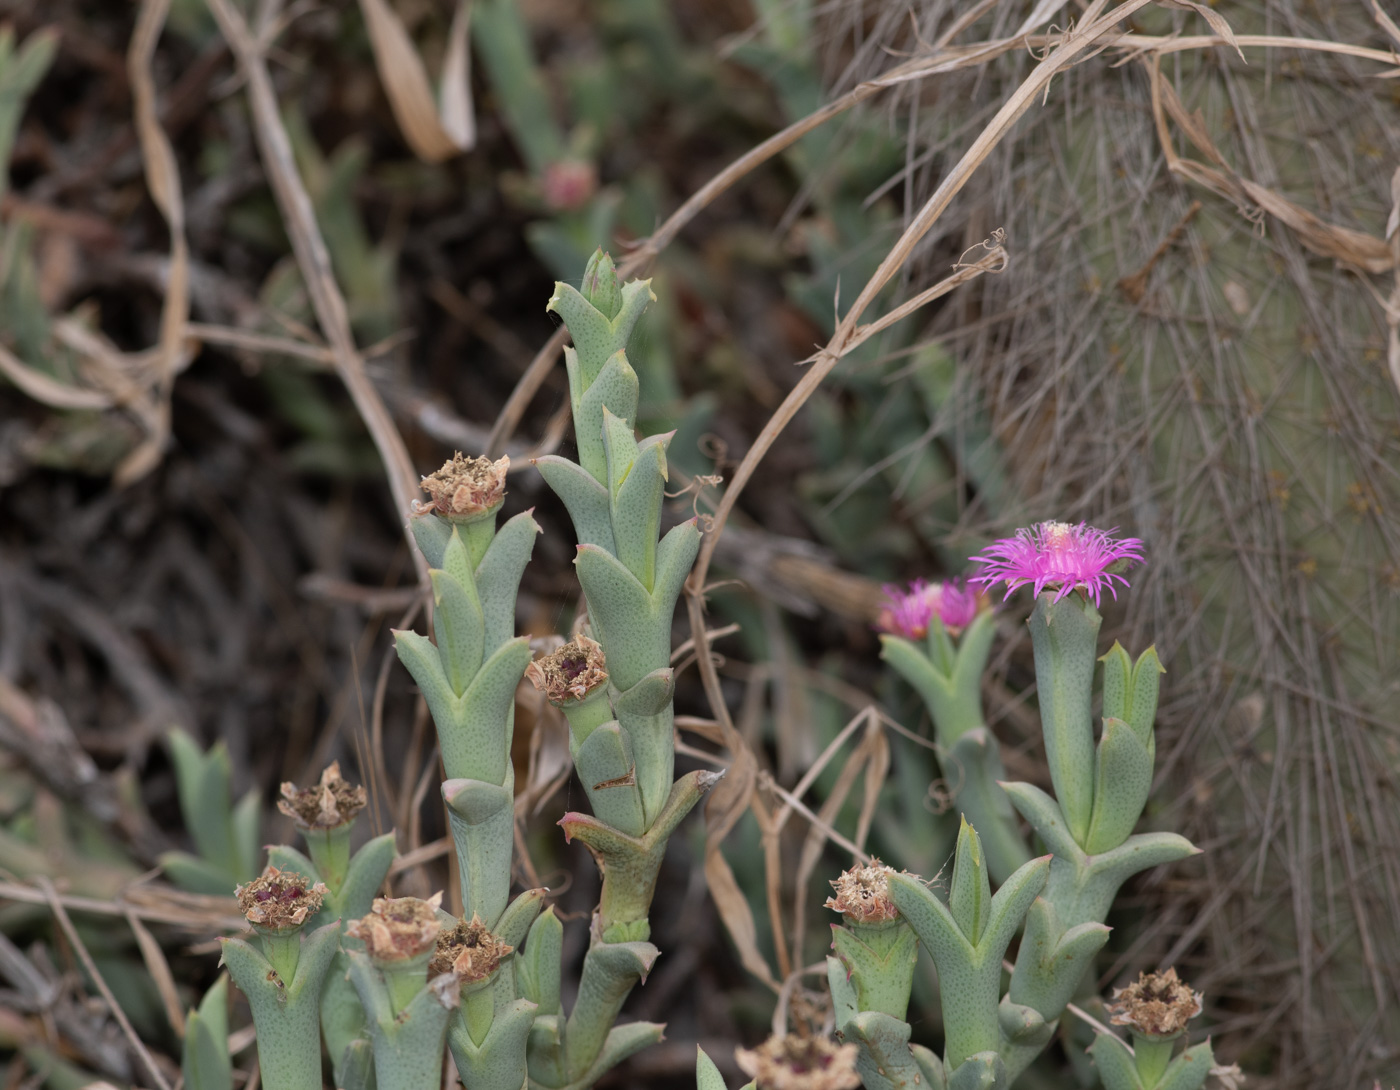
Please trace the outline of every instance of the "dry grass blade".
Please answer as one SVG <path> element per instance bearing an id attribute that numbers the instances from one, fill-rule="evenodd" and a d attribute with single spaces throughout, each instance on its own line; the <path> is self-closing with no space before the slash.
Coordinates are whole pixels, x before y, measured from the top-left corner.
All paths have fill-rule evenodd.
<path id="1" fill-rule="evenodd" d="M 72 386 L 26 365 L 0 344 L 0 371 L 28 396 L 53 408 L 67 410 L 102 410 L 112 408 L 115 403 L 111 396 L 99 390 Z"/>
<path id="2" fill-rule="evenodd" d="M 175 375 L 186 366 L 194 351 L 186 329 L 189 316 L 189 259 L 181 185 L 173 151 L 160 124 L 155 87 L 151 67 L 156 47 L 171 0 L 142 0 L 127 57 L 127 69 L 134 99 L 136 127 L 152 199 L 167 222 L 171 239 L 170 265 L 163 303 L 156 369 L 155 395 L 150 430 L 144 441 L 117 467 L 113 480 L 120 486 L 140 478 L 157 464 L 170 431 L 170 400 Z"/>
<path id="3" fill-rule="evenodd" d="M 155 1062 L 154 1058 L 134 1030 L 121 1007 L 117 1002 L 72 923 L 56 890 L 48 879 L 42 877 L 37 880 L 45 896 L 46 901 L 88 974 L 135 1052 L 160 1090 L 171 1090 L 170 1085 Z"/>
<path id="4" fill-rule="evenodd" d="M 435 102 L 428 75 L 404 25 L 387 0 L 360 0 L 378 72 L 399 128 L 415 154 L 425 162 L 438 163 L 470 149 L 475 145 L 475 130 L 470 88 L 468 34 L 470 15 L 470 0 L 458 0 L 448 37 L 440 89 L 440 102 Z"/>
<path id="5" fill-rule="evenodd" d="M 1303 245 L 1313 252 L 1375 274 L 1385 273 L 1397 267 L 1390 243 L 1359 231 L 1327 222 L 1282 195 L 1240 175 L 1230 167 L 1206 131 L 1204 118 L 1188 113 L 1172 85 L 1161 76 L 1159 57 L 1154 56 L 1146 65 L 1151 81 L 1153 114 L 1169 170 L 1234 202 L 1247 216 L 1252 208 L 1271 215 L 1289 227 Z M 1192 142 L 1217 168 L 1177 155 L 1166 120 L 1169 115 Z"/>
<path id="6" fill-rule="evenodd" d="M 185 1032 L 184 1007 L 180 999 L 172 971 L 160 945 L 133 910 L 127 905 L 124 915 L 136 939 L 144 962 L 155 984 L 165 1009 L 167 1017 L 177 1036 L 183 1039 Z"/>
<path id="7" fill-rule="evenodd" d="M 730 764 L 723 778 L 711 791 L 705 806 L 706 837 L 704 870 L 712 898 L 745 968 L 776 992 L 781 985 L 757 946 L 757 928 L 752 911 L 720 849 L 722 842 L 747 809 L 751 808 L 765 831 L 773 821 L 755 792 L 758 770 L 755 758 L 734 726 L 724 699 L 708 640 L 703 638 L 706 631 L 701 601 L 692 596 L 686 603 L 692 632 L 703 636 L 695 642 L 704 646 L 705 652 L 697 655 L 697 663 L 707 696 L 718 722 L 723 745 L 731 754 Z"/>
<path id="8" fill-rule="evenodd" d="M 329 253 L 319 227 L 308 192 L 298 172 L 266 62 L 265 45 L 256 40 L 241 13 L 227 0 L 206 0 L 245 77 L 258 146 L 321 330 L 330 344 L 337 373 L 347 389 L 384 463 L 396 510 L 405 516 L 418 492 L 418 482 L 406 447 L 388 410 L 370 380 L 351 332 L 346 302 L 332 271 Z M 422 586 L 428 585 L 426 562 L 410 540 L 409 545 Z"/>

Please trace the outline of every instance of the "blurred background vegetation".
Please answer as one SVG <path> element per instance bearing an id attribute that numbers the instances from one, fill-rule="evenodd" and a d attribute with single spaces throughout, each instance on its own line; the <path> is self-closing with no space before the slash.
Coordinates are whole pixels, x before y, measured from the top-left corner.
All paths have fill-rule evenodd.
<path id="1" fill-rule="evenodd" d="M 675 486 L 732 472 L 907 222 L 1052 42 L 1016 38 L 1031 2 L 732 0 L 474 0 L 468 37 L 448 0 L 251 5 L 295 169 L 309 197 L 367 382 L 407 452 L 396 468 L 367 419 L 272 188 L 250 82 L 204 1 L 0 0 L 0 438 L 0 1034 L 8 1086 L 151 1083 L 53 910 L 66 896 L 78 940 L 173 1083 L 186 1011 L 216 978 L 213 937 L 230 924 L 219 884 L 246 877 L 257 845 L 291 835 L 269 804 L 281 780 L 311 781 L 333 757 L 372 788 L 374 825 L 428 858 L 394 876 L 402 893 L 447 887 L 427 718 L 389 648 L 388 629 L 414 623 L 416 577 L 387 475 L 430 471 L 455 449 L 513 455 L 508 514 L 532 505 L 545 528 L 521 594 L 521 632 L 566 632 L 576 604 L 570 525 L 527 458 L 569 442 L 563 368 L 530 364 L 556 329 L 543 303 L 602 244 L 622 259 L 723 168 L 774 134 L 865 85 L 869 100 L 813 130 L 716 199 L 646 266 L 658 298 L 632 343 L 646 432 L 674 428 Z M 1400 159 L 1394 28 L 1376 5 L 1257 0 L 1218 7 L 1237 32 L 1368 49 L 1164 48 L 1151 36 L 1208 34 L 1198 13 L 1150 6 L 1122 28 L 1140 37 L 1061 75 L 935 227 L 876 309 L 910 298 L 1001 228 L 1011 262 L 871 340 L 839 364 L 762 462 L 720 540 L 709 607 L 730 711 L 773 783 L 789 789 L 852 717 L 871 705 L 927 738 L 917 699 L 881 670 L 871 629 L 883 581 L 953 575 L 987 539 L 1043 517 L 1093 521 L 1146 539 L 1150 562 L 1106 625 L 1134 651 L 1155 640 L 1166 666 L 1153 822 L 1189 835 L 1206 854 L 1129 886 L 1100 975 L 1104 987 L 1167 964 L 1204 992 L 1217 1054 L 1266 1087 L 1353 1087 L 1400 1080 L 1400 737 L 1396 717 L 1400 574 L 1396 166 Z M 732 942 L 706 891 L 700 824 L 672 850 L 653 920 L 664 958 L 628 1010 L 670 1024 L 669 1041 L 611 1076 L 611 1086 L 688 1081 L 697 1040 L 720 1062 L 766 1034 L 775 995 Z M 829 938 L 818 898 L 848 858 L 826 845 L 805 888 L 796 879 L 809 827 L 794 819 L 779 833 L 788 951 L 774 933 L 759 822 L 748 815 L 723 847 L 756 921 L 755 956 L 775 971 L 820 960 Z M 573 802 L 557 723 L 522 694 L 516 740 L 531 865 L 579 920 L 594 900 L 593 866 L 551 824 Z M 892 730 L 870 847 L 893 864 L 933 876 L 951 846 L 937 757 Z M 1008 605 L 986 697 L 1013 778 L 1042 780 L 1024 604 Z M 849 834 L 865 798 L 836 763 L 808 799 Z M 862 82 L 942 49 L 957 64 L 880 91 Z M 712 713 L 688 668 L 678 710 L 705 721 Z M 1053 1051 L 1026 1079 L 1067 1086 L 1064 1055 Z M 937 1007 L 925 976 L 916 1033 L 937 1040 Z M 1072 4 L 1040 4 L 1039 34 L 1084 14 Z M 675 517 L 713 508 L 716 484 L 676 499 Z M 412 87 L 447 74 L 438 109 Z M 535 394 L 510 400 L 524 376 L 544 376 Z"/>

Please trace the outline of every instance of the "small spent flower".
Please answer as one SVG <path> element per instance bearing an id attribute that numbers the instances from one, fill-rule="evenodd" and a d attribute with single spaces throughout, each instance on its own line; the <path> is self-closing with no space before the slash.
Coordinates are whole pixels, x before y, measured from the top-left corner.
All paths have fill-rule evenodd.
<path id="1" fill-rule="evenodd" d="M 394 898 L 377 898 L 373 901 L 370 914 L 349 922 L 346 934 L 365 943 L 367 953 L 375 962 L 399 962 L 411 960 L 436 949 L 441 926 L 436 914 L 442 897 L 440 891 L 427 901 L 412 897 Z"/>
<path id="2" fill-rule="evenodd" d="M 1121 572 L 1144 561 L 1142 540 L 1134 538 L 1114 539 L 1112 530 L 1106 532 L 1081 523 L 1077 526 L 1048 520 L 1028 529 L 1019 529 L 1014 537 L 999 540 L 971 560 L 984 564 L 983 570 L 968 580 L 988 587 L 1004 580 L 1007 584 L 1006 598 L 1022 585 L 1031 584 L 1036 595 L 1048 587 L 1058 587 L 1055 602 L 1078 588 L 1098 607 L 1102 590 L 1107 589 L 1116 598 L 1116 584 L 1129 585 Z"/>
<path id="3" fill-rule="evenodd" d="M 436 472 L 421 479 L 420 485 L 431 497 L 429 503 L 415 506 L 414 515 L 436 514 L 453 521 L 471 521 L 489 514 L 497 508 L 504 498 L 506 474 L 509 467 L 509 457 L 504 457 L 494 462 L 485 457 L 467 457 L 458 452 Z"/>
<path id="4" fill-rule="evenodd" d="M 916 578 L 905 591 L 890 583 L 882 587 L 886 597 L 875 626 L 880 631 L 915 640 L 926 638 L 933 617 L 938 617 L 950 635 L 958 636 L 986 606 L 985 596 L 980 592 L 968 588 L 962 579 L 931 583 Z"/>
<path id="5" fill-rule="evenodd" d="M 455 927 L 438 935 L 435 953 L 430 963 L 430 974 L 436 976 L 449 973 L 454 974 L 464 983 L 472 983 L 486 979 L 495 972 L 505 958 L 512 953 L 514 948 L 491 933 L 479 916 L 474 914 L 470 921 L 459 921 Z"/>
<path id="6" fill-rule="evenodd" d="M 277 804 L 279 811 L 292 819 L 301 830 L 327 830 L 339 828 L 350 823 L 367 804 L 367 792 L 363 786 L 351 784 L 343 779 L 338 761 L 330 764 L 324 771 L 317 786 L 300 790 L 292 782 L 284 782 L 280 789 L 282 797 Z"/>
<path id="7" fill-rule="evenodd" d="M 884 923 L 896 919 L 900 913 L 889 896 L 888 876 L 894 873 L 893 868 L 881 863 L 879 859 L 872 858 L 869 864 L 853 866 L 830 883 L 836 895 L 826 900 L 825 907 L 841 913 L 851 922 L 866 924 Z"/>
<path id="8" fill-rule="evenodd" d="M 755 1050 L 736 1048 L 735 1057 L 740 1068 L 754 1080 L 759 1090 L 854 1090 L 861 1085 L 861 1080 L 854 1067 L 859 1047 L 854 1044 L 837 1045 L 823 1037 L 804 1037 L 791 1034 L 771 1037 Z"/>
<path id="9" fill-rule="evenodd" d="M 293 931 L 303 926 L 308 918 L 319 910 L 328 891 L 323 883 L 310 884 L 302 874 L 269 866 L 261 876 L 236 888 L 235 893 L 241 911 L 249 923 L 265 931 L 284 932 Z"/>
<path id="10" fill-rule="evenodd" d="M 1115 990 L 1112 1001 L 1107 1006 L 1113 1024 L 1129 1027 L 1134 1033 L 1160 1040 L 1168 1040 L 1179 1036 L 1185 1029 L 1188 1021 L 1202 1011 L 1202 994 L 1194 991 L 1177 977 L 1174 967 L 1161 973 L 1140 973 L 1139 980 L 1125 988 Z"/>
<path id="11" fill-rule="evenodd" d="M 572 700 L 581 700 L 608 679 L 603 652 L 600 645 L 581 633 L 557 650 L 530 663 L 525 670 L 525 677 L 556 706 Z"/>

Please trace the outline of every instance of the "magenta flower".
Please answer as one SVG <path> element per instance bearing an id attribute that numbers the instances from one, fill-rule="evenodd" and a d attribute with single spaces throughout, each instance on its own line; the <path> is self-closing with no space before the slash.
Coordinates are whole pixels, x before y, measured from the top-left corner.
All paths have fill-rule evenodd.
<path id="1" fill-rule="evenodd" d="M 931 584 L 922 579 L 915 579 L 904 592 L 892 584 L 881 587 L 888 599 L 882 607 L 876 626 L 878 630 L 910 639 L 926 638 L 933 616 L 937 615 L 950 635 L 957 636 L 973 621 L 984 604 L 984 596 L 979 592 L 967 588 L 961 579 Z"/>
<path id="2" fill-rule="evenodd" d="M 971 560 L 984 564 L 984 569 L 968 581 L 989 586 L 1001 581 L 1007 582 L 1006 598 L 1022 585 L 1032 584 L 1036 596 L 1047 587 L 1058 587 L 1057 602 L 1073 589 L 1080 589 L 1098 607 L 1102 590 L 1107 588 L 1116 599 L 1116 583 L 1128 587 L 1128 580 L 1120 573 L 1132 564 L 1144 562 L 1142 541 L 1136 538 L 1114 539 L 1111 531 L 1102 531 L 1082 523 L 1077 526 L 1048 520 L 1028 529 L 1020 529 L 1014 537 L 999 540 Z"/>

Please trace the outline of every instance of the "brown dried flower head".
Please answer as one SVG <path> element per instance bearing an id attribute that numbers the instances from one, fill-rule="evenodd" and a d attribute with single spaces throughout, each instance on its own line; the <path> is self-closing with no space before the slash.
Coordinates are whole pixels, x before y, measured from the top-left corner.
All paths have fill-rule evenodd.
<path id="1" fill-rule="evenodd" d="M 412 897 L 396 898 L 378 898 L 374 900 L 369 914 L 348 924 L 346 932 L 349 936 L 364 941 L 369 957 L 378 962 L 408 961 L 435 949 L 440 930 L 437 910 L 441 900 L 441 892 L 426 901 Z"/>
<path id="2" fill-rule="evenodd" d="M 249 923 L 259 928 L 274 931 L 290 931 L 301 927 L 309 917 L 319 910 L 328 891 L 325 884 L 318 882 L 311 886 L 301 874 L 269 866 L 261 876 L 237 888 L 235 892 L 240 909 Z"/>
<path id="3" fill-rule="evenodd" d="M 363 786 L 350 784 L 342 778 L 338 762 L 332 762 L 324 771 L 317 786 L 300 790 L 292 782 L 284 782 L 281 786 L 282 799 L 277 803 L 279 811 L 292 819 L 302 830 L 328 830 L 348 825 L 367 804 L 367 793 Z"/>
<path id="4" fill-rule="evenodd" d="M 530 663 L 524 675 L 553 703 L 562 704 L 572 700 L 580 700 L 608 679 L 603 652 L 599 644 L 581 633 L 557 650 Z"/>
<path id="5" fill-rule="evenodd" d="M 894 870 L 873 857 L 868 865 L 854 866 L 830 882 L 836 894 L 825 902 L 825 907 L 844 914 L 850 922 L 872 924 L 892 921 L 900 915 L 889 895 L 888 878 Z"/>
<path id="6" fill-rule="evenodd" d="M 855 1044 L 837 1045 L 825 1037 L 802 1037 L 795 1035 L 773 1036 L 755 1050 L 736 1048 L 735 1055 L 739 1067 L 755 1081 L 759 1090 L 854 1090 L 861 1085 L 861 1080 L 854 1067 L 858 1048 Z"/>
<path id="7" fill-rule="evenodd" d="M 1160 973 L 1141 973 L 1137 982 L 1115 992 L 1108 1007 L 1113 1025 L 1127 1026 L 1135 1033 L 1158 1038 L 1173 1038 L 1185 1031 L 1188 1020 L 1201 1013 L 1203 996 L 1178 979 L 1174 967 Z"/>
<path id="8" fill-rule="evenodd" d="M 493 934 L 475 913 L 470 922 L 461 921 L 453 928 L 438 935 L 436 952 L 430 963 L 430 975 L 453 973 L 465 984 L 487 979 L 513 950 L 512 946 L 502 941 Z"/>
<path id="9" fill-rule="evenodd" d="M 504 499 L 509 457 L 504 457 L 494 462 L 485 457 L 468 458 L 457 452 L 437 472 L 421 479 L 421 487 L 430 495 L 430 503 L 415 507 L 416 515 L 436 514 L 456 521 L 469 521 L 491 513 Z"/>

